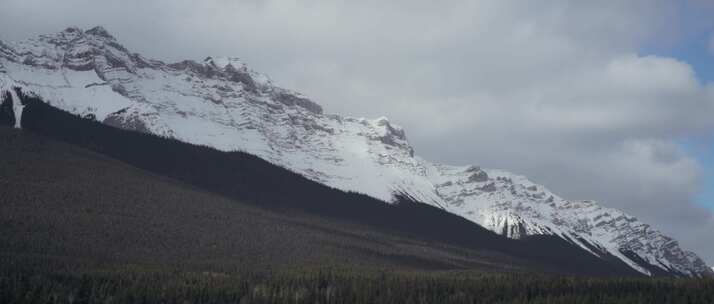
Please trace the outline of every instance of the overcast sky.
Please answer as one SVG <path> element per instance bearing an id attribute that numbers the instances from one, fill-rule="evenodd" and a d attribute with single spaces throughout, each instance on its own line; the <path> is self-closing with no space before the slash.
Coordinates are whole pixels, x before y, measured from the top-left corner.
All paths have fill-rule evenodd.
<path id="1" fill-rule="evenodd" d="M 570 199 L 595 199 L 607 206 L 623 209 L 671 235 L 714 265 L 714 78 L 714 6 L 712 1 L 521 1 L 377 1 L 310 0 L 306 1 L 214 0 L 194 1 L 4 0 L 0 16 L 0 40 L 16 40 L 43 33 L 57 32 L 69 26 L 90 27 L 102 24 L 129 49 L 166 62 L 214 56 L 238 56 L 254 69 L 270 75 L 279 85 L 305 93 L 331 112 L 350 116 L 387 117 L 406 128 L 408 137 L 419 155 L 438 162 L 500 168 L 523 174 Z"/>

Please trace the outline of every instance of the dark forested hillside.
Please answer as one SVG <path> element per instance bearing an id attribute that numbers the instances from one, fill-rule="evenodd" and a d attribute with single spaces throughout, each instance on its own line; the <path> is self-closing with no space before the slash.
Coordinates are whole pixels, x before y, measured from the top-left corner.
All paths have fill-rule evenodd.
<path id="1" fill-rule="evenodd" d="M 26 130 L 89 149 L 159 175 L 172 178 L 214 193 L 262 207 L 285 211 L 294 210 L 324 217 L 367 225 L 388 232 L 425 241 L 444 243 L 474 250 L 492 252 L 523 260 L 533 269 L 578 274 L 605 275 L 638 275 L 634 271 L 615 259 L 600 259 L 559 239 L 544 236 L 534 237 L 519 241 L 504 238 L 460 217 L 431 206 L 403 199 L 399 203 L 391 205 L 364 195 L 339 191 L 315 182 L 249 154 L 238 152 L 227 153 L 156 136 L 113 128 L 91 120 L 80 118 L 52 107 L 38 99 L 18 92 L 26 105 L 23 112 L 22 126 Z"/>
<path id="2" fill-rule="evenodd" d="M 502 255 L 483 253 L 438 243 L 430 243 L 383 233 L 365 226 L 329 220 L 299 212 L 284 213 L 272 211 L 203 191 L 182 183 L 141 170 L 99 154 L 14 129 L 0 128 L 0 232 L 0 256 L 9 259 L 0 264 L 7 267 L 24 260 L 34 264 L 86 266 L 93 265 L 104 267 L 127 264 L 141 264 L 184 269 L 222 272 L 238 269 L 258 271 L 296 267 L 348 267 L 418 269 L 473 269 L 507 271 L 524 270 L 520 261 Z"/>
<path id="3" fill-rule="evenodd" d="M 15 122 L 15 117 L 13 107 L 13 101 L 10 92 L 6 90 L 0 97 L 0 126 L 14 126 L 16 121 Z"/>

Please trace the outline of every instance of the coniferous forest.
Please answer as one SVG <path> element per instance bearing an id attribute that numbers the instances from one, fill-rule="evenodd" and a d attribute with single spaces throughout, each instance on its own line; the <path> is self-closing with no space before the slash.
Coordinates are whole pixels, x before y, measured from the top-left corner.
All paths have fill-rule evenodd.
<path id="1" fill-rule="evenodd" d="M 42 274 L 22 274 L 3 273 L 0 279 L 0 301 L 4 303 L 490 303 L 563 303 L 714 303 L 714 280 L 710 279 L 594 278 L 514 274 L 489 274 L 462 272 L 414 273 L 377 272 L 369 273 L 363 271 L 333 270 L 316 271 L 311 269 L 297 270 L 291 273 L 249 274 L 147 270 L 139 266 L 110 270 L 99 270 L 87 273 Z"/>

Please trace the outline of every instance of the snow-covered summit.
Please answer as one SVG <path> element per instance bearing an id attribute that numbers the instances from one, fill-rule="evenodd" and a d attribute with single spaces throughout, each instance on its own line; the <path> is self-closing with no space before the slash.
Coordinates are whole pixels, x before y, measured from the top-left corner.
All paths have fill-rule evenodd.
<path id="1" fill-rule="evenodd" d="M 302 95 L 276 86 L 267 76 L 254 71 L 239 59 L 228 57 L 208 57 L 201 62 L 188 60 L 169 64 L 130 52 L 102 27 L 85 30 L 70 28 L 58 33 L 12 43 L 0 43 L 0 93 L 11 92 L 12 87 L 35 93 L 48 103 L 61 109 L 117 127 L 165 136 L 226 151 L 245 151 L 335 188 L 364 193 L 391 203 L 397 193 L 437 206 L 511 238 L 521 238 L 528 235 L 545 234 L 558 236 L 598 256 L 615 256 L 642 273 L 651 274 L 658 271 L 697 276 L 714 274 L 696 255 L 681 248 L 677 242 L 631 216 L 591 201 L 572 201 L 564 199 L 524 177 L 500 170 L 483 169 L 476 166 L 461 167 L 436 164 L 416 156 L 403 129 L 385 118 L 361 119 L 323 113 L 321 106 Z M 14 113 L 19 118 L 20 108 Z"/>

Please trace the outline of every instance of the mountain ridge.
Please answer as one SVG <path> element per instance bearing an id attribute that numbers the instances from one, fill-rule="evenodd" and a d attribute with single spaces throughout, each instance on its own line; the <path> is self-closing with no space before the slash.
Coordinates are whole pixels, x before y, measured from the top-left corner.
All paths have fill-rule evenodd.
<path id="1" fill-rule="evenodd" d="M 593 201 L 574 201 L 563 199 L 542 186 L 507 171 L 485 169 L 475 166 L 458 167 L 431 163 L 415 155 L 403 129 L 385 118 L 371 119 L 353 118 L 324 113 L 320 106 L 299 93 L 277 87 L 267 76 L 251 70 L 236 58 L 209 57 L 201 63 L 189 61 L 168 64 L 132 53 L 124 47 L 105 29 L 97 27 L 86 31 L 76 28 L 15 43 L 0 43 L 0 91 L 9 92 L 11 99 L 18 100 L 14 87 L 36 94 L 54 107 L 116 127 L 164 136 L 194 144 L 209 146 L 224 151 L 245 151 L 319 182 L 342 190 L 360 192 L 388 202 L 398 193 L 438 207 L 511 238 L 520 238 L 526 235 L 555 235 L 597 255 L 605 253 L 616 256 L 637 271 L 646 274 L 662 271 L 679 275 L 697 276 L 714 274 L 695 254 L 682 249 L 677 242 L 631 216 L 617 210 L 603 207 Z M 22 105 L 13 103 L 16 127 L 21 121 Z"/>
<path id="2" fill-rule="evenodd" d="M 46 141 L 64 142 L 76 148 L 84 149 L 163 178 L 167 178 L 185 186 L 232 199 L 237 203 L 253 205 L 269 211 L 290 215 L 302 214 L 364 227 L 356 231 L 376 230 L 391 235 L 405 237 L 414 241 L 441 244 L 503 257 L 495 266 L 506 271 L 514 265 L 515 260 L 521 260 L 519 269 L 572 274 L 603 276 L 637 276 L 636 272 L 614 257 L 599 259 L 582 249 L 554 236 L 530 236 L 521 240 L 513 240 L 497 234 L 461 217 L 436 207 L 401 197 L 393 204 L 388 204 L 367 195 L 335 189 L 273 164 L 258 157 L 244 152 L 223 152 L 210 147 L 198 146 L 172 139 L 113 127 L 52 107 L 36 97 L 20 94 L 25 106 L 20 137 L 41 136 Z M 14 158 L 25 157 L 24 153 L 14 153 L 11 149 L 5 158 L 12 167 Z M 72 206 L 74 195 L 62 195 L 60 201 Z M 2 171 L 26 173 L 26 169 L 11 169 Z M 152 204 L 148 202 L 138 207 L 151 210 Z M 37 187 L 32 181 L 37 175 L 31 174 L 27 183 Z M 457 263 L 452 267 L 470 269 L 465 264 Z M 110 186 L 122 188 L 121 183 L 110 183 Z M 142 192 L 131 191 L 131 195 L 143 196 Z M 248 246 L 263 247 L 260 241 Z M 387 246 L 394 246 L 389 242 L 381 242 Z M 46 162 L 45 166 L 52 167 L 52 162 Z M 123 193 L 112 193 L 112 198 Z M 80 194 L 77 199 L 87 199 Z M 451 263 L 438 262 L 443 266 Z M 84 188 L 96 189 L 90 185 Z M 170 204 L 170 199 L 162 202 Z"/>

